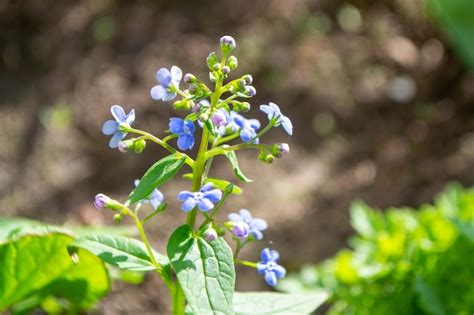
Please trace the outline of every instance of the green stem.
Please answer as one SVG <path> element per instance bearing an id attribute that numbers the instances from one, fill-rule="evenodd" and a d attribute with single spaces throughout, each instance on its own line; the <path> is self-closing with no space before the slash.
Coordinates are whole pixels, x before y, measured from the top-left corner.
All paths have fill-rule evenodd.
<path id="1" fill-rule="evenodd" d="M 249 267 L 253 268 L 257 268 L 257 263 L 247 261 L 236 259 L 234 261 L 235 263 L 243 265 Z"/>
<path id="2" fill-rule="evenodd" d="M 178 281 L 177 280 L 172 296 L 172 314 L 175 315 L 183 315 L 185 310 L 185 297 L 181 287 Z"/>
<path id="3" fill-rule="evenodd" d="M 174 286 L 169 276 L 163 268 L 158 262 L 154 256 L 154 255 L 147 237 L 142 224 L 137 215 L 128 208 L 123 208 L 126 210 L 128 215 L 132 218 L 136 226 L 143 243 L 144 243 L 149 256 L 152 263 L 155 267 L 157 272 L 163 280 L 167 286 L 169 290 L 173 290 Z"/>
<path id="4" fill-rule="evenodd" d="M 232 140 L 240 136 L 238 132 L 235 133 L 225 137 L 223 137 L 217 140 L 216 145 L 217 146 L 218 146 L 222 144 Z"/>
<path id="5" fill-rule="evenodd" d="M 147 132 L 137 129 L 131 128 L 127 128 L 127 132 L 139 134 L 143 136 L 147 139 L 161 146 L 167 150 L 171 153 L 178 153 L 178 151 L 170 145 L 164 141 L 158 138 Z M 189 156 L 185 154 L 180 152 L 179 154 L 183 154 L 186 158 L 186 162 L 189 166 L 193 167 L 194 162 Z"/>
<path id="6" fill-rule="evenodd" d="M 206 157 L 206 158 L 210 158 L 221 154 L 225 154 L 227 152 L 235 151 L 243 149 L 247 149 L 252 148 L 261 150 L 263 149 L 267 149 L 271 148 L 271 145 L 265 144 L 261 144 L 245 143 L 243 144 L 235 145 L 227 147 L 217 147 L 207 152 Z"/>

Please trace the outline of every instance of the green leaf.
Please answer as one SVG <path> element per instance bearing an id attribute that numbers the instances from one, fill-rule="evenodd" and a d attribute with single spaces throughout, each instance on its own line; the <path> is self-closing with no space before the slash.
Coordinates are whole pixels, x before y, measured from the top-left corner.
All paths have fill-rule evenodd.
<path id="1" fill-rule="evenodd" d="M 433 288 L 420 277 L 418 276 L 415 280 L 414 287 L 419 296 L 419 301 L 423 310 L 430 314 L 437 315 L 447 315 L 440 300 Z"/>
<path id="2" fill-rule="evenodd" d="M 374 211 L 363 202 L 354 202 L 351 206 L 350 212 L 351 222 L 351 226 L 361 235 L 368 238 L 375 237 L 377 232 L 383 225 L 383 219 Z"/>
<path id="3" fill-rule="evenodd" d="M 176 230 L 171 236 L 167 248 L 172 267 L 176 273 L 179 282 L 187 299 L 189 311 L 193 314 L 233 314 L 232 302 L 235 283 L 235 274 L 232 251 L 223 238 L 219 238 L 209 243 L 200 237 L 194 234 L 188 225 L 183 225 Z"/>
<path id="4" fill-rule="evenodd" d="M 225 155 L 231 163 L 233 170 L 234 173 L 237 178 L 244 182 L 251 182 L 254 181 L 250 179 L 245 176 L 241 170 L 239 166 L 237 156 L 235 152 L 233 151 L 229 151 L 231 152 L 226 152 Z"/>
<path id="5" fill-rule="evenodd" d="M 42 235 L 28 235 L 9 242 L 0 246 L 0 311 L 3 311 L 26 299 L 31 299 L 29 307 L 31 308 L 40 303 L 49 296 L 61 297 L 69 301 L 75 308 L 86 310 L 109 291 L 109 281 L 106 268 L 98 258 L 88 252 L 80 250 L 76 253 L 78 260 L 77 265 L 73 262 L 66 249 L 67 245 L 74 240 L 71 236 L 59 233 L 50 233 Z"/>
<path id="6" fill-rule="evenodd" d="M 152 263 L 145 246 L 143 243 L 137 240 L 125 237 L 114 235 L 94 234 L 92 235 L 86 235 L 78 237 L 69 247 L 69 252 L 74 252 L 76 248 L 82 248 L 89 251 L 107 263 L 122 269 L 138 271 L 143 271 L 154 270 L 155 267 Z M 155 258 L 161 265 L 165 266 L 169 264 L 167 257 L 158 253 L 153 251 Z"/>
<path id="7" fill-rule="evenodd" d="M 156 187 L 165 183 L 175 176 L 177 172 L 181 169 L 185 162 L 185 157 L 181 155 L 173 154 L 158 161 L 149 168 L 140 180 L 138 185 L 131 193 L 127 201 L 132 204 L 148 197 L 153 191 Z"/>
<path id="8" fill-rule="evenodd" d="M 243 190 L 241 188 L 234 184 L 228 181 L 220 179 L 214 178 L 207 178 L 204 183 L 207 183 L 212 182 L 216 188 L 221 189 L 219 190 L 225 191 L 226 187 L 231 184 L 233 184 L 233 188 L 231 193 L 234 194 L 238 195 L 242 194 Z M 192 173 L 188 173 L 183 175 L 183 178 L 190 180 L 194 179 L 193 178 L 193 174 Z"/>
<path id="9" fill-rule="evenodd" d="M 309 314 L 313 312 L 328 299 L 328 293 L 322 291 L 317 292 L 305 293 L 295 293 L 289 294 L 285 293 L 265 292 L 235 292 L 234 297 L 234 310 L 237 315 L 251 315 L 290 314 Z"/>

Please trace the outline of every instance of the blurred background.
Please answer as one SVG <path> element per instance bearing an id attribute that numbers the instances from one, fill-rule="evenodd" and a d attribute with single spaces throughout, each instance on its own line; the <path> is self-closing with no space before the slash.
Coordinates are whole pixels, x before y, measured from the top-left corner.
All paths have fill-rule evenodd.
<path id="1" fill-rule="evenodd" d="M 257 90 L 252 115 L 264 121 L 256 106 L 271 101 L 279 104 L 296 126 L 292 139 L 279 130 L 270 134 L 267 142 L 290 142 L 291 154 L 269 166 L 259 162 L 255 151 L 241 154 L 241 167 L 255 183 L 242 185 L 244 196 L 229 198 L 227 212 L 245 208 L 269 222 L 270 228 L 264 240 L 245 249 L 242 257 L 255 261 L 261 248 L 270 244 L 280 251 L 283 265 L 294 271 L 306 263 L 320 261 L 338 252 L 353 232 L 349 224 L 348 208 L 352 200 L 361 199 L 373 207 L 416 206 L 429 201 L 450 181 L 457 181 L 468 187 L 474 183 L 474 75 L 469 69 L 474 66 L 474 5 L 469 0 L 415 0 L 353 1 L 331 0 L 191 1 L 133 1 L 105 0 L 71 1 L 0 0 L 0 215 L 29 217 L 57 224 L 113 224 L 110 213 L 97 211 L 92 204 L 94 194 L 102 192 L 123 200 L 133 187 L 133 183 L 164 151 L 150 144 L 141 155 L 125 154 L 108 148 L 108 138 L 101 134 L 102 122 L 109 118 L 110 105 L 121 104 L 127 110 L 135 108 L 137 115 L 135 127 L 162 135 L 173 112 L 171 104 L 153 101 L 149 95 L 158 68 L 175 65 L 202 78 L 207 78 L 205 59 L 210 52 L 218 49 L 218 38 L 226 34 L 236 37 L 239 66 L 234 76 L 252 73 Z M 139 287 L 116 282 L 113 292 L 97 307 L 107 314 L 168 311 L 167 295 L 159 280 L 150 276 Z M 189 181 L 177 180 L 161 188 L 171 205 L 166 213 L 158 217 L 148 226 L 156 248 L 164 251 L 168 234 L 185 218 L 174 198 L 179 191 L 190 187 Z M 265 289 L 264 281 L 252 270 L 238 268 L 237 288 L 241 290 Z M 223 158 L 215 164 L 215 175 L 233 179 L 231 167 Z"/>

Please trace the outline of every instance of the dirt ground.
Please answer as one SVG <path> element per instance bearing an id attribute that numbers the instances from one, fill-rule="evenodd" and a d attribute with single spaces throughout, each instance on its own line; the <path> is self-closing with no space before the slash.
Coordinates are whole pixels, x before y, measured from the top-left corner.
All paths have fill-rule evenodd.
<path id="1" fill-rule="evenodd" d="M 100 191 L 123 200 L 133 187 L 133 181 L 166 152 L 151 145 L 141 155 L 125 154 L 107 148 L 108 139 L 101 134 L 101 125 L 109 116 L 110 105 L 119 104 L 137 111 L 135 126 L 161 135 L 173 111 L 170 104 L 150 100 L 149 90 L 155 83 L 155 73 L 158 68 L 176 65 L 203 78 L 207 77 L 205 59 L 210 51 L 215 50 L 220 36 L 231 33 L 237 40 L 238 74 L 252 73 L 257 90 L 252 115 L 264 121 L 265 116 L 255 108 L 262 103 L 273 101 L 293 120 L 295 131 L 291 139 L 279 129 L 264 141 L 290 142 L 291 154 L 270 166 L 257 161 L 257 152 L 245 152 L 240 155 L 242 168 L 255 183 L 241 185 L 245 194 L 229 199 L 227 212 L 245 208 L 268 221 L 270 227 L 264 240 L 244 250 L 243 257 L 256 261 L 260 249 L 269 244 L 280 251 L 283 264 L 292 270 L 330 256 L 343 246 L 352 232 L 347 218 L 350 202 L 360 198 L 375 207 L 413 206 L 430 201 L 449 181 L 458 181 L 466 185 L 474 184 L 474 76 L 465 69 L 443 36 L 427 18 L 421 2 L 409 0 L 377 1 L 302 0 L 222 1 L 33 1 L 2 1 L 0 7 L 0 215 L 29 217 L 57 224 L 113 224 L 110 212 L 98 212 L 92 205 L 93 196 Z M 150 276 L 138 287 L 116 282 L 113 292 L 98 306 L 97 313 L 110 314 L 168 313 L 167 294 L 158 279 Z M 191 188 L 188 181 L 178 180 L 161 188 L 170 204 L 166 212 L 148 226 L 156 248 L 164 252 L 166 239 L 184 217 L 174 196 L 181 190 Z M 238 267 L 238 290 L 266 289 L 263 281 L 254 271 Z M 214 175 L 233 179 L 230 165 L 224 159 L 215 161 Z"/>

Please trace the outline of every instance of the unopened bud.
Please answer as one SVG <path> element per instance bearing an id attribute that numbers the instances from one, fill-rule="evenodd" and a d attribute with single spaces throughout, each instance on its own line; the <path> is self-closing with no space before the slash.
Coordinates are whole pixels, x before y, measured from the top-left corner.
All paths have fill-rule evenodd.
<path id="1" fill-rule="evenodd" d="M 232 37 L 228 35 L 221 37 L 220 42 L 221 50 L 223 54 L 223 55 L 227 55 L 232 51 L 235 49 L 236 45 L 235 39 Z"/>
<path id="2" fill-rule="evenodd" d="M 125 145 L 124 141 L 121 141 L 120 143 L 119 141 L 118 150 L 123 153 L 127 153 L 128 152 L 128 148 L 126 144 Z"/>
<path id="3" fill-rule="evenodd" d="M 246 86 L 245 89 L 245 94 L 250 97 L 252 97 L 256 95 L 256 89 L 252 86 Z"/>
<path id="4" fill-rule="evenodd" d="M 209 115 L 206 113 L 204 113 L 199 116 L 199 120 L 202 122 L 206 122 L 209 118 Z"/>
<path id="5" fill-rule="evenodd" d="M 113 216 L 113 220 L 117 223 L 121 223 L 123 218 L 123 216 L 119 213 L 118 213 Z"/>
<path id="6" fill-rule="evenodd" d="M 249 85 L 252 84 L 253 80 L 253 77 L 249 74 L 245 75 L 242 78 L 248 86 Z"/>
<path id="7" fill-rule="evenodd" d="M 216 230 L 211 227 L 209 227 L 204 233 L 204 238 L 209 242 L 211 242 L 217 239 L 218 238 L 218 234 L 217 234 Z"/>
<path id="8" fill-rule="evenodd" d="M 192 104 L 190 100 L 186 99 L 182 99 L 182 100 L 175 101 L 173 105 L 176 110 L 190 110 L 192 106 Z"/>
<path id="9" fill-rule="evenodd" d="M 215 65 L 218 63 L 218 57 L 216 53 L 215 52 L 211 52 L 206 59 L 209 70 L 213 70 Z"/>
<path id="10" fill-rule="evenodd" d="M 288 144 L 286 143 L 279 143 L 281 144 L 277 144 L 273 145 L 271 150 L 272 154 L 278 158 L 280 158 L 285 155 L 288 154 L 290 149 Z"/>
<path id="11" fill-rule="evenodd" d="M 268 164 L 274 163 L 273 162 L 275 158 L 272 154 L 270 154 L 265 151 L 261 151 L 258 157 L 258 159 Z"/>
<path id="12" fill-rule="evenodd" d="M 250 228 L 248 224 L 242 221 L 236 221 L 238 222 L 233 222 L 233 225 L 232 232 L 236 237 L 241 238 L 246 238 L 249 236 Z"/>
<path id="13" fill-rule="evenodd" d="M 213 114 L 212 113 L 211 120 L 214 125 L 214 126 L 219 127 L 223 126 L 227 124 L 227 118 L 225 114 L 224 110 L 220 109 Z"/>
<path id="14" fill-rule="evenodd" d="M 229 66 L 230 70 L 233 70 L 237 68 L 238 66 L 238 60 L 235 56 L 231 56 L 228 58 L 227 65 Z"/>
<path id="15" fill-rule="evenodd" d="M 225 75 L 229 73 L 230 72 L 230 68 L 227 66 L 222 67 L 222 70 L 221 70 L 224 75 L 225 73 Z"/>
<path id="16" fill-rule="evenodd" d="M 97 209 L 104 209 L 109 201 L 110 201 L 110 199 L 109 197 L 105 195 L 100 193 L 95 196 L 94 205 Z"/>
<path id="17" fill-rule="evenodd" d="M 186 73 L 183 78 L 183 81 L 188 84 L 195 83 L 197 82 L 197 79 L 194 75 L 190 73 Z"/>
<path id="18" fill-rule="evenodd" d="M 142 152 L 143 152 L 144 148 L 145 150 L 146 145 L 146 141 L 143 139 L 141 139 L 134 141 L 133 146 L 134 152 L 138 154 Z"/>

